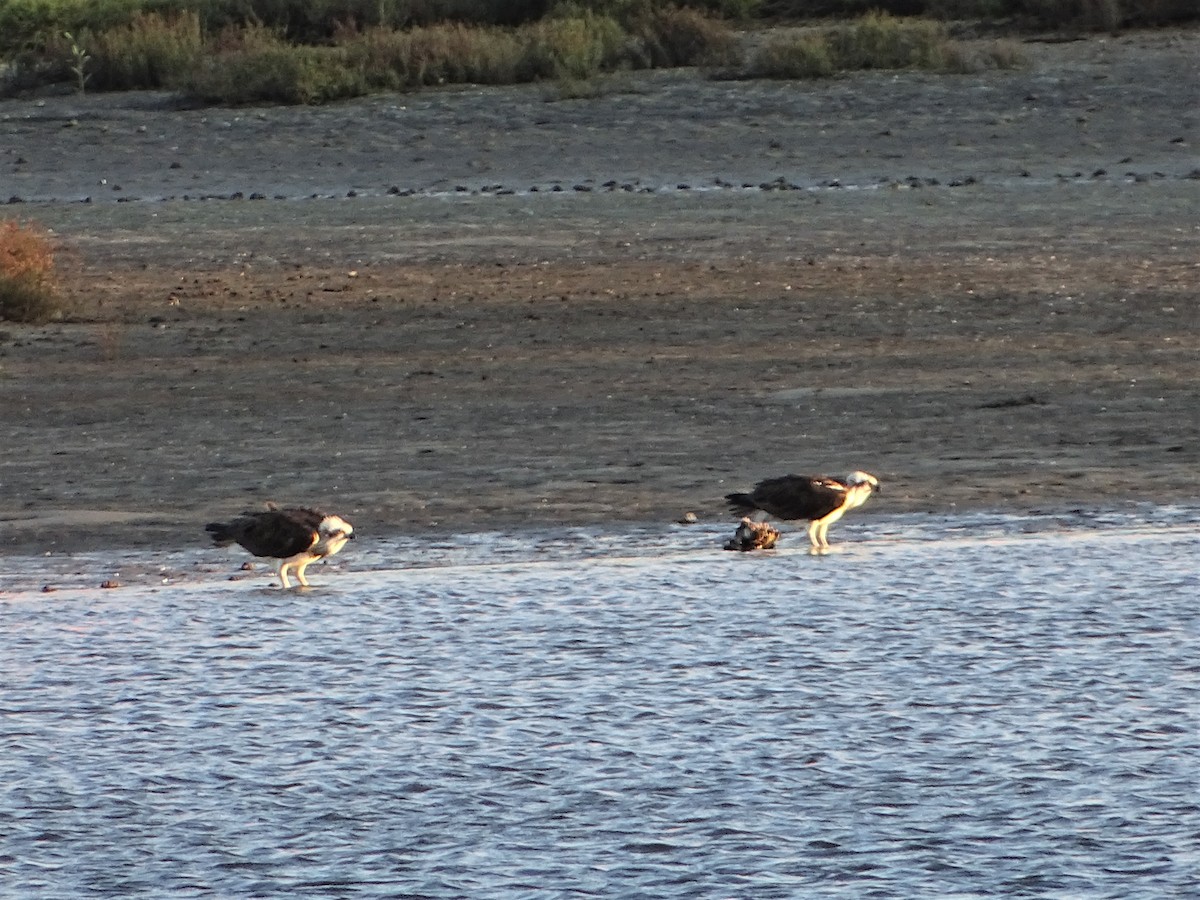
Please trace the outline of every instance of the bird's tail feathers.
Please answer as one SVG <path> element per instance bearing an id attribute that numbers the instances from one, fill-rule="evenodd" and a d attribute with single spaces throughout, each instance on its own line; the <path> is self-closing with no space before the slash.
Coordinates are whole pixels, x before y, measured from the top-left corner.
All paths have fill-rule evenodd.
<path id="1" fill-rule="evenodd" d="M 205 531 L 211 535 L 214 545 L 218 547 L 223 547 L 228 546 L 235 542 L 235 538 L 232 533 L 230 525 L 219 523 L 210 523 L 205 526 Z"/>
<path id="2" fill-rule="evenodd" d="M 758 508 L 750 495 L 746 493 L 735 493 L 726 494 L 725 498 L 731 511 L 735 514 L 741 516 L 748 515 L 756 511 Z"/>

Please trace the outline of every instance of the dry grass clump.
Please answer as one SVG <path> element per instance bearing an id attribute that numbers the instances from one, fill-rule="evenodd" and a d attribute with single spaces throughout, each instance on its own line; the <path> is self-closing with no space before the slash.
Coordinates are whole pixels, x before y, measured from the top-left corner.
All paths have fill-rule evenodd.
<path id="1" fill-rule="evenodd" d="M 874 11 L 851 23 L 795 32 L 769 40 L 752 58 L 742 74 L 746 77 L 792 79 L 825 77 L 846 71 L 911 69 L 943 73 L 968 72 L 986 68 L 1016 68 L 1025 62 L 1012 41 L 1000 41 L 974 50 L 951 38 L 945 25 L 931 20 L 898 18 Z"/>
<path id="2" fill-rule="evenodd" d="M 48 232 L 32 224 L 24 226 L 13 220 L 0 221 L 0 319 L 31 324 L 41 324 L 61 316 L 64 309 L 54 276 L 54 254 Z"/>

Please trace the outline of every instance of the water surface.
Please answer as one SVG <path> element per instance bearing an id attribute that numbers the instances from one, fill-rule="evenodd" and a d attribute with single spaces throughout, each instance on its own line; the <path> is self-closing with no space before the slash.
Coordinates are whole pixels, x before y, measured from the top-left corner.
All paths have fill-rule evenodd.
<path id="1" fill-rule="evenodd" d="M 781 552 L 722 553 L 726 526 L 464 535 L 427 546 L 410 539 L 363 540 L 331 567 L 309 569 L 312 591 L 273 591 L 265 578 L 0 593 L 0 895 L 16 897 L 362 896 L 395 897 L 1149 897 L 1193 896 L 1200 881 L 1200 514 L 1178 508 L 1133 515 L 1014 518 L 865 517 L 838 527 L 836 553 L 812 558 L 792 534 Z M 34 575 L 38 560 L 14 561 L 13 569 Z"/>

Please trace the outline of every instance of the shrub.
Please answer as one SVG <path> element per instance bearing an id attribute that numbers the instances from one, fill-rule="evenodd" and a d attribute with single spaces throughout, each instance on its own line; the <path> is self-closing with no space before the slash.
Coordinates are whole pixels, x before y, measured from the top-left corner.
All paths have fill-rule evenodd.
<path id="1" fill-rule="evenodd" d="M 298 46 L 288 44 L 271 30 L 261 26 L 225 29 L 184 80 L 180 88 L 193 97 L 205 102 L 233 105 L 261 102 L 312 104 L 361 95 L 367 90 L 362 73 L 347 64 L 347 55 L 342 48 Z"/>
<path id="2" fill-rule="evenodd" d="M 336 45 L 343 49 L 350 64 L 359 70 L 370 87 L 411 89 L 429 85 L 466 83 L 505 84 L 547 79 L 576 82 L 589 80 L 600 71 L 614 67 L 629 58 L 627 36 L 612 18 L 586 13 L 548 19 L 514 28 L 446 23 L 402 31 L 372 27 L 361 33 L 352 28 L 341 28 L 335 38 Z"/>
<path id="3" fill-rule="evenodd" d="M 949 42 L 948 32 L 942 23 L 925 20 L 896 18 L 885 13 L 871 12 L 847 26 L 834 26 L 827 34 L 837 66 L 846 70 L 919 68 L 939 70 Z"/>
<path id="4" fill-rule="evenodd" d="M 834 74 L 836 70 L 830 46 L 824 35 L 813 33 L 806 33 L 797 35 L 771 39 L 755 54 L 746 73 L 751 78 L 799 79 L 827 77 Z"/>
<path id="5" fill-rule="evenodd" d="M 739 41 L 733 31 L 726 23 L 693 9 L 674 7 L 650 8 L 632 22 L 630 29 L 644 49 L 647 66 L 666 67 L 693 65 L 726 66 L 736 64 L 740 55 Z"/>
<path id="6" fill-rule="evenodd" d="M 389 28 L 371 28 L 360 34 L 343 28 L 337 36 L 337 44 L 344 48 L 349 63 L 361 71 L 366 82 L 373 88 L 410 89 L 428 85 L 470 82 L 488 84 L 512 83 L 515 79 L 525 50 L 512 30 L 490 27 L 469 27 L 458 24 L 443 24 L 397 32 Z"/>
<path id="7" fill-rule="evenodd" d="M 968 50 L 966 46 L 949 38 L 947 29 L 939 23 L 922 20 L 902 20 L 874 12 L 851 24 L 798 31 L 772 38 L 755 53 L 745 69 L 731 77 L 796 78 L 813 78 L 830 76 L 838 72 L 868 69 L 917 69 L 941 72 L 966 72 L 989 68 L 1015 68 L 1025 63 L 1019 49 L 1012 41 L 997 41 Z"/>
<path id="8" fill-rule="evenodd" d="M 602 15 L 585 13 L 566 17 L 551 17 L 528 25 L 522 31 L 527 41 L 522 63 L 521 81 L 548 78 L 575 80 L 586 80 L 606 68 L 611 68 L 627 56 L 626 34 L 614 18 Z"/>
<path id="9" fill-rule="evenodd" d="M 9 20 L 26 30 L 26 38 L 0 70 L 0 95 L 73 78 L 79 89 L 176 88 L 205 103 L 232 104 L 260 102 L 319 103 L 382 89 L 415 89 L 429 85 L 462 83 L 501 84 L 547 79 L 558 81 L 567 96 L 586 96 L 600 90 L 592 82 L 599 73 L 627 67 L 701 65 L 715 77 L 810 78 L 863 68 L 918 68 L 935 71 L 960 71 L 1012 65 L 1017 54 L 1003 49 L 964 52 L 941 23 L 872 13 L 856 21 L 772 38 L 746 63 L 740 39 L 727 24 L 704 10 L 768 12 L 781 6 L 752 0 L 689 0 L 681 7 L 662 0 L 481 0 L 197 0 L 181 12 L 179 0 L 0 0 L 0 25 Z M 905 0 L 910 8 L 1019 7 L 1027 17 L 1092 16 L 1098 23 L 1111 22 L 1113 9 L 1124 9 L 1130 22 L 1151 8 L 1163 19 L 1193 0 Z M 844 9 L 855 3 L 894 9 L 902 0 L 811 0 L 807 14 L 831 4 Z M 49 24 L 71 26 L 44 33 Z M 413 24 L 441 17 L 439 24 Z"/>
<path id="10" fill-rule="evenodd" d="M 91 54 L 90 72 L 93 87 L 103 90 L 154 89 L 174 86 L 183 82 L 202 56 L 203 46 L 199 17 L 193 12 L 183 12 L 167 18 L 154 13 L 138 15 L 126 26 L 101 32 L 86 42 Z"/>
<path id="11" fill-rule="evenodd" d="M 54 277 L 54 256 L 49 237 L 45 231 L 31 224 L 23 227 L 16 221 L 7 220 L 0 223 L 0 319 L 33 324 L 44 323 L 62 315 L 64 310 Z"/>
<path id="12" fill-rule="evenodd" d="M 522 42 L 512 30 L 495 27 L 465 26 L 460 23 L 418 29 L 411 33 L 414 60 L 422 77 L 413 82 L 413 86 L 444 83 L 508 84 L 516 81 L 525 52 Z"/>

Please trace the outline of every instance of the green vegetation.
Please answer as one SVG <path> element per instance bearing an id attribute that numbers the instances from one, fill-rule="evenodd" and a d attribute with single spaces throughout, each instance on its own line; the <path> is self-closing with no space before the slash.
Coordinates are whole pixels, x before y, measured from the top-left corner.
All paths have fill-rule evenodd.
<path id="1" fill-rule="evenodd" d="M 77 44 L 69 32 L 65 32 L 63 36 L 70 46 L 71 60 L 69 69 L 75 77 L 78 91 L 81 95 L 85 92 L 87 83 L 90 79 L 91 75 L 87 68 L 91 58 L 84 49 Z"/>
<path id="2" fill-rule="evenodd" d="M 517 26 L 446 22 L 400 29 L 384 25 L 360 26 L 354 19 L 336 23 L 318 43 L 299 43 L 289 39 L 285 28 L 254 21 L 207 30 L 198 12 L 139 12 L 126 22 L 99 30 L 57 33 L 42 39 L 36 48 L 13 55 L 10 92 L 78 76 L 84 65 L 91 90 L 175 89 L 203 102 L 226 104 L 261 102 L 319 103 L 381 90 L 406 90 L 442 84 L 503 84 L 545 80 L 559 81 L 570 96 L 603 72 L 644 67 L 691 65 L 731 57 L 737 41 L 730 25 L 696 9 L 640 9 L 622 22 L 610 15 L 563 6 L 558 12 Z"/>
<path id="3" fill-rule="evenodd" d="M 801 79 L 827 77 L 835 74 L 838 68 L 834 60 L 830 43 L 822 33 L 810 32 L 772 38 L 754 55 L 744 73 L 749 78 Z M 736 78 L 739 73 L 733 72 L 731 76 Z"/>
<path id="4" fill-rule="evenodd" d="M 1019 65 L 1019 54 L 1003 42 L 970 56 L 951 36 L 943 20 L 965 18 L 993 20 L 1009 28 L 1104 29 L 1200 20 L 1200 4 L 1193 0 L 695 0 L 678 5 L 662 0 L 192 0 L 6 0 L 0 4 L 0 96 L 55 82 L 72 82 L 77 90 L 173 89 L 206 103 L 318 103 L 380 90 L 411 90 L 439 84 L 556 81 L 562 96 L 591 96 L 598 74 L 624 69 L 699 65 L 722 77 L 811 78 L 857 69 L 910 68 L 947 72 Z M 746 59 L 733 25 L 767 17 L 774 21 L 809 22 L 818 15 L 852 20 L 784 31 Z M 915 12 L 923 18 L 897 18 Z"/>
<path id="5" fill-rule="evenodd" d="M 40 324 L 61 316 L 65 311 L 54 278 L 54 258 L 49 237 L 45 231 L 33 225 L 23 226 L 14 220 L 2 220 L 0 224 L 0 319 L 21 323 Z"/>
<path id="6" fill-rule="evenodd" d="M 5 0 L 0 5 L 0 55 L 8 55 L 40 45 L 50 37 L 68 31 L 76 34 L 97 33 L 129 24 L 138 16 L 152 14 L 169 17 L 185 12 L 196 16 L 205 34 L 215 34 L 227 28 L 258 24 L 279 34 L 286 42 L 313 45 L 327 41 L 340 28 L 349 25 L 362 29 L 377 27 L 401 30 L 450 22 L 468 25 L 518 27 L 550 17 L 566 18 L 587 14 L 609 17 L 623 23 L 677 6 L 685 7 L 727 20 L 749 19 L 758 12 L 761 0 L 693 0 L 677 3 L 672 0 Z"/>
<path id="7" fill-rule="evenodd" d="M 945 20 L 988 20 L 1009 22 L 1026 29 L 1065 28 L 1081 30 L 1108 30 L 1124 27 L 1150 27 L 1200 20 L 1200 6 L 1193 0 L 762 0 L 757 13 L 775 20 L 800 20 L 816 18 L 850 18 L 871 12 L 881 12 L 901 16 L 924 16 Z"/>
<path id="8" fill-rule="evenodd" d="M 204 43 L 198 17 L 193 13 L 180 13 L 167 18 L 154 12 L 136 15 L 128 24 L 96 33 L 91 42 L 92 50 L 91 70 L 95 86 L 104 90 L 151 89 L 173 86 L 178 73 L 189 71 L 198 64 L 204 52 Z"/>
<path id="9" fill-rule="evenodd" d="M 995 41 L 967 50 L 964 45 L 953 40 L 944 24 L 929 20 L 896 18 L 882 13 L 871 13 L 852 23 L 780 32 L 768 41 L 749 61 L 740 73 L 726 73 L 731 76 L 791 79 L 827 77 L 838 72 L 871 69 L 914 69 L 946 73 L 974 71 L 987 68 L 1012 68 L 1023 64 L 1023 58 L 1011 42 Z"/>
<path id="10" fill-rule="evenodd" d="M 359 72 L 348 64 L 345 53 L 336 48 L 292 45 L 262 26 L 249 27 L 223 30 L 195 63 L 169 82 L 194 98 L 207 102 L 232 105 L 259 102 L 305 104 L 325 102 L 360 95 L 366 91 Z"/>

